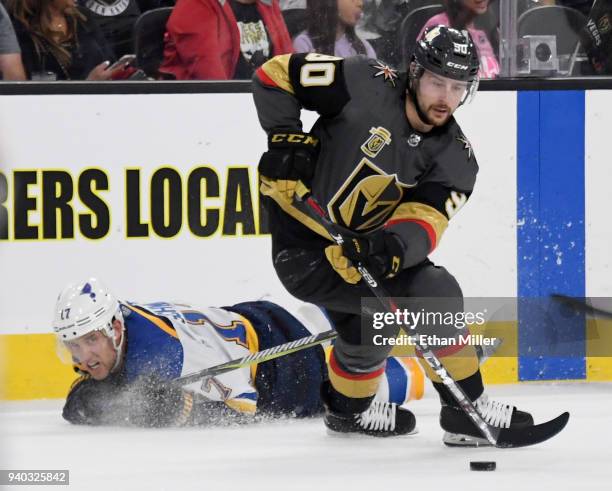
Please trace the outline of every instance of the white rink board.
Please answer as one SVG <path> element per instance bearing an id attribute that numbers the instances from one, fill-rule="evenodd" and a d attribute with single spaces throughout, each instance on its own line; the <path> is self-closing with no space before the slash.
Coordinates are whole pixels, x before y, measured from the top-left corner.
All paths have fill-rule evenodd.
<path id="1" fill-rule="evenodd" d="M 586 276 L 586 295 L 594 297 L 612 297 L 612 221 L 609 216 L 612 209 L 612 163 L 610 155 L 610 128 L 612 128 L 612 115 L 610 111 L 612 104 L 612 94 L 608 91 L 590 91 L 586 93 L 585 108 L 585 208 Z"/>
<path id="2" fill-rule="evenodd" d="M 472 145 L 479 165 L 479 172 L 474 192 L 465 206 L 452 220 L 438 248 L 431 257 L 437 263 L 443 265 L 456 276 L 466 297 L 515 297 L 517 293 L 516 216 L 517 120 L 515 92 L 483 92 L 478 94 L 472 103 L 459 109 L 455 116 Z"/>
<path id="3" fill-rule="evenodd" d="M 148 182 L 154 170 L 166 166 L 177 170 L 185 178 L 194 167 L 209 166 L 216 168 L 223 186 L 227 166 L 251 166 L 251 193 L 256 197 L 255 170 L 260 154 L 265 150 L 266 138 L 258 123 L 250 94 L 202 94 L 196 95 L 0 96 L 0 169 L 9 179 L 14 169 L 67 169 L 75 177 L 85 168 L 94 167 L 107 171 L 111 187 L 103 196 L 111 211 L 110 234 L 97 242 L 83 238 L 75 226 L 75 240 L 3 241 L 0 247 L 0 270 L 4 279 L 0 303 L 0 334 L 48 332 L 55 297 L 64 284 L 94 275 L 106 281 L 120 297 L 137 300 L 182 299 L 210 305 L 228 304 L 268 296 L 291 308 L 299 303 L 287 294 L 273 272 L 270 256 L 270 241 L 268 236 L 221 237 L 219 232 L 209 238 L 196 238 L 184 223 L 176 238 L 125 239 L 125 168 L 140 168 L 143 199 L 148 199 Z M 481 170 L 474 195 L 466 207 L 454 218 L 434 258 L 458 277 L 466 296 L 512 296 L 516 294 L 516 94 L 511 92 L 484 92 L 458 113 L 458 119 L 474 146 Z M 30 224 L 40 223 L 40 213 L 30 213 Z M 221 200 L 210 199 L 207 203 L 222 207 Z M 75 212 L 84 209 L 75 199 Z M 147 218 L 147 207 L 142 205 L 143 220 Z M 10 208 L 12 187 L 6 207 Z"/>

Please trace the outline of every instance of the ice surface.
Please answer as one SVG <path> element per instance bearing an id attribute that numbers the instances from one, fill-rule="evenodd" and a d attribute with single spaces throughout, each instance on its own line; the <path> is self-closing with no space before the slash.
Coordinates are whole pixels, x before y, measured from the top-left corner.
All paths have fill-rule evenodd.
<path id="1" fill-rule="evenodd" d="M 419 433 L 409 437 L 378 439 L 364 437 L 340 438 L 327 435 L 321 420 L 284 420 L 237 428 L 199 429 L 165 429 L 157 430 L 78 427 L 67 424 L 60 417 L 61 401 L 9 402 L 0 404 L 0 469 L 69 469 L 71 490 L 215 490 L 307 490 L 311 491 L 396 490 L 506 490 L 510 491 L 612 489 L 612 457 L 611 442 L 612 384 L 565 383 L 490 387 L 488 391 L 493 397 L 513 403 L 533 414 L 537 423 L 547 420 L 567 409 L 572 413 L 568 427 L 554 439 L 535 447 L 508 450 L 446 448 L 441 442 L 441 431 L 437 423 L 438 403 L 431 390 L 424 400 L 410 405 L 417 417 Z M 496 472 L 474 472 L 469 470 L 469 460 L 496 460 Z M 20 486 L 13 489 L 21 491 L 29 488 Z"/>

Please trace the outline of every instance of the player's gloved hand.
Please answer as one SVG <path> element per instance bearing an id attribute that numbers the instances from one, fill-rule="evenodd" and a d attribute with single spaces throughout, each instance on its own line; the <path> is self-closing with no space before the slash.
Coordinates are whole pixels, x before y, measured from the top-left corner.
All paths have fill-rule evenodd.
<path id="1" fill-rule="evenodd" d="M 261 192 L 266 195 L 279 194 L 288 202 L 292 201 L 297 181 L 300 181 L 309 187 L 313 177 L 318 153 L 318 140 L 309 134 L 298 131 L 277 129 L 270 132 L 268 139 L 268 151 L 263 154 L 260 160 L 258 168 L 262 183 Z"/>
<path id="2" fill-rule="evenodd" d="M 379 278 L 390 278 L 394 276 L 401 270 L 404 253 L 404 247 L 401 241 L 396 235 L 381 230 L 365 235 L 352 234 L 348 231 L 343 234 L 346 240 L 343 245 L 330 245 L 325 250 L 326 256 L 332 266 L 345 281 L 352 284 L 356 283 L 361 279 L 361 275 L 354 266 L 359 262 L 363 262 L 371 274 Z"/>
<path id="3" fill-rule="evenodd" d="M 154 376 L 143 376 L 134 383 L 129 389 L 129 423 L 138 426 L 153 427 L 180 426 L 186 424 L 190 421 L 193 405 L 193 394 L 158 378 Z"/>
<path id="4" fill-rule="evenodd" d="M 223 402 L 208 400 L 200 394 L 189 392 L 153 376 L 143 376 L 129 389 L 130 401 L 129 418 L 130 424 L 147 427 L 156 427 L 198 425 L 202 426 L 239 424 L 253 421 L 253 414 L 243 414 L 231 408 Z"/>
<path id="5" fill-rule="evenodd" d="M 106 381 L 97 381 L 90 378 L 86 378 L 76 382 L 71 389 L 67 397 L 62 414 L 63 418 L 73 424 L 101 425 L 110 424 L 117 416 L 114 410 L 116 401 L 120 391 L 115 385 Z"/>

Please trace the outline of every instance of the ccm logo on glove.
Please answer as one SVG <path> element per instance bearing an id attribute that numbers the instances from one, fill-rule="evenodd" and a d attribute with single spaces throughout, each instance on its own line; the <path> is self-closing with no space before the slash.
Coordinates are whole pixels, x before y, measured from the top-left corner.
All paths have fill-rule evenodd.
<path id="1" fill-rule="evenodd" d="M 270 144 L 280 143 L 284 143 L 310 145 L 314 147 L 318 146 L 318 139 L 309 134 L 299 133 L 275 133 L 270 135 Z"/>

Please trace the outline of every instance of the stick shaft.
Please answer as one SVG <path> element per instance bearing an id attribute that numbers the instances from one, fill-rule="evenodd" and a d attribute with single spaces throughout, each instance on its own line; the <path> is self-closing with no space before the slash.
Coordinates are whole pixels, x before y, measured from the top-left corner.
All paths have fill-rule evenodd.
<path id="1" fill-rule="evenodd" d="M 174 379 L 172 383 L 183 386 L 196 382 L 205 378 L 218 375 L 253 364 L 257 364 L 274 359 L 321 344 L 327 341 L 334 339 L 337 335 L 336 331 L 331 330 L 310 336 L 279 345 L 236 359 L 190 374 Z"/>
<path id="2" fill-rule="evenodd" d="M 588 303 L 588 298 L 577 298 L 559 294 L 552 294 L 551 297 L 555 300 L 575 310 L 595 317 L 612 318 L 612 312 L 594 306 Z"/>
<path id="3" fill-rule="evenodd" d="M 461 408 L 479 429 L 483 436 L 494 446 L 497 442 L 500 430 L 488 424 L 482 417 L 466 394 L 448 372 L 441 361 L 429 347 L 416 344 L 423 358 L 445 385 Z M 298 198 L 294 200 L 294 205 L 322 225 L 330 235 L 336 244 L 341 246 L 345 241 L 342 231 L 339 226 L 331 221 L 326 211 L 310 193 L 308 189 L 300 183 L 296 188 L 296 194 Z M 372 275 L 363 262 L 358 262 L 356 268 L 373 293 L 388 312 L 395 312 L 397 308 L 396 304 L 379 280 Z"/>

